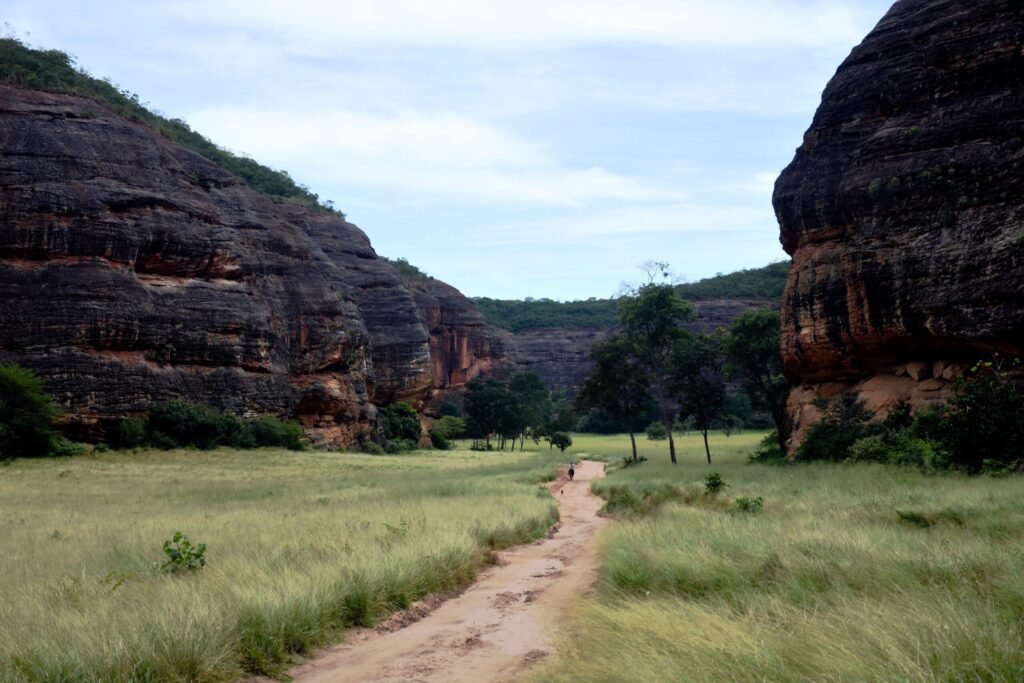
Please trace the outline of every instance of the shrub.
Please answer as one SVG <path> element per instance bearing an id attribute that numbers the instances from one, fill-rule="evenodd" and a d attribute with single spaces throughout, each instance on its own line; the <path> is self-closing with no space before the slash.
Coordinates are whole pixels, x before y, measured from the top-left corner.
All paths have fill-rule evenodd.
<path id="1" fill-rule="evenodd" d="M 210 407 L 177 401 L 172 401 L 155 406 L 151 411 L 147 425 L 147 429 L 151 443 L 158 448 L 175 447 L 192 447 L 202 450 L 209 450 L 225 443 L 229 435 L 236 433 L 237 423 L 236 419 Z"/>
<path id="2" fill-rule="evenodd" d="M 362 452 L 372 455 L 384 455 L 386 451 L 383 446 L 373 441 L 367 441 L 361 443 L 361 448 Z"/>
<path id="3" fill-rule="evenodd" d="M 44 392 L 42 382 L 33 372 L 15 365 L 0 365 L 0 459 L 19 457 L 38 457 L 50 454 L 56 437 L 52 427 L 52 421 L 57 412 L 49 395 Z"/>
<path id="4" fill-rule="evenodd" d="M 759 496 L 755 498 L 745 497 L 738 497 L 734 502 L 734 511 L 739 513 L 748 514 L 758 514 L 763 511 L 764 501 L 763 497 Z"/>
<path id="5" fill-rule="evenodd" d="M 161 567 L 162 571 L 172 573 L 195 570 L 206 566 L 207 562 L 205 555 L 207 547 L 204 542 L 194 546 L 182 532 L 178 531 L 174 535 L 172 539 L 164 542 L 163 551 L 168 559 Z"/>
<path id="6" fill-rule="evenodd" d="M 779 445 L 778 440 L 777 432 L 773 430 L 762 439 L 757 449 L 750 456 L 748 460 L 750 463 L 779 465 L 780 464 L 788 464 L 788 460 L 786 454 Z"/>
<path id="7" fill-rule="evenodd" d="M 663 424 L 659 422 L 653 422 L 646 428 L 645 432 L 648 439 L 653 441 L 666 440 L 668 437 L 667 432 Z"/>
<path id="8" fill-rule="evenodd" d="M 396 454 L 407 451 L 415 450 L 417 446 L 417 443 L 409 440 L 401 439 L 390 440 L 385 443 L 384 448 L 385 453 L 390 454 Z"/>
<path id="9" fill-rule="evenodd" d="M 729 485 L 724 481 L 719 473 L 709 473 L 705 479 L 705 493 L 708 495 L 715 495 L 726 488 Z"/>
<path id="10" fill-rule="evenodd" d="M 290 450 L 302 450 L 306 444 L 305 435 L 300 425 L 293 421 L 283 421 L 271 416 L 260 416 L 248 422 L 248 427 L 256 447 L 281 447 Z"/>
<path id="11" fill-rule="evenodd" d="M 457 438 L 466 432 L 466 421 L 460 417 L 454 416 L 445 416 L 435 421 L 430 432 L 435 432 L 446 439 L 450 439 Z"/>
<path id="12" fill-rule="evenodd" d="M 419 441 L 421 434 L 421 426 L 418 413 L 408 403 L 398 402 L 388 406 L 382 411 L 381 418 L 382 428 L 387 441 L 410 441 L 414 443 Z"/>
<path id="13" fill-rule="evenodd" d="M 851 393 L 846 393 L 833 402 L 819 402 L 818 407 L 824 411 L 823 418 L 809 429 L 797 452 L 796 459 L 800 461 L 811 461 L 820 460 L 840 462 L 848 458 L 850 449 L 857 440 L 873 432 L 867 423 L 873 417 L 873 413 L 867 410 L 864 402 Z"/>
<path id="14" fill-rule="evenodd" d="M 51 446 L 50 455 L 61 457 L 69 457 L 81 455 L 86 452 L 86 446 L 80 443 L 73 442 L 61 436 L 56 436 L 52 441 Z"/>
<path id="15" fill-rule="evenodd" d="M 447 450 L 451 448 L 451 442 L 442 434 L 432 429 L 429 434 L 432 446 L 436 449 L 441 450 Z"/>
<path id="16" fill-rule="evenodd" d="M 946 442 L 949 448 L 952 463 L 971 472 L 978 472 L 984 469 L 1018 468 L 1024 461 L 1024 393 L 1010 381 L 998 358 L 990 362 L 979 363 L 954 385 L 954 396 L 946 408 Z"/>
<path id="17" fill-rule="evenodd" d="M 114 450 L 125 450 L 144 446 L 147 442 L 147 434 L 146 423 L 142 420 L 133 418 L 119 420 L 107 432 L 107 443 Z"/>
<path id="18" fill-rule="evenodd" d="M 645 462 L 647 462 L 647 458 L 644 456 L 639 456 L 635 461 L 631 456 L 627 456 L 623 458 L 622 470 L 634 466 L 638 466 Z"/>

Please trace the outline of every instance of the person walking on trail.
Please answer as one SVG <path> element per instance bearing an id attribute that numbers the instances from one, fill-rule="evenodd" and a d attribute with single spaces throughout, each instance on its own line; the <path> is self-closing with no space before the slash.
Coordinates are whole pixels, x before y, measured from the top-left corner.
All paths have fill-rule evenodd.
<path id="1" fill-rule="evenodd" d="M 568 475 L 571 482 L 574 478 L 575 472 L 574 464 L 570 461 L 568 471 Z"/>

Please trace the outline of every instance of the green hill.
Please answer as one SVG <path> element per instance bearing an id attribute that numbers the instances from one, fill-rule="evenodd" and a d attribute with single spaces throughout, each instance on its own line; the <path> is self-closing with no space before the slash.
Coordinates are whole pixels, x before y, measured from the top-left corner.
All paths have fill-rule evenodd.
<path id="1" fill-rule="evenodd" d="M 616 299 L 591 299 L 583 301 L 561 302 L 547 299 L 505 300 L 477 297 L 472 300 L 491 324 L 514 332 L 523 330 L 560 328 L 575 329 L 614 326 L 618 321 L 618 303 Z M 746 299 L 777 300 L 781 298 L 790 265 L 787 260 L 759 268 L 743 270 L 677 286 L 677 290 L 683 298 L 693 301 L 716 299 Z"/>
<path id="2" fill-rule="evenodd" d="M 294 181 L 286 171 L 274 170 L 251 159 L 225 150 L 192 129 L 182 119 L 169 119 L 147 109 L 136 94 L 120 88 L 108 80 L 95 78 L 75 65 L 74 58 L 59 50 L 42 50 L 31 48 L 15 38 L 0 38 L 0 82 L 40 90 L 78 95 L 90 98 L 128 119 L 148 125 L 170 140 L 198 153 L 244 181 L 255 190 L 279 201 L 299 204 L 320 212 L 329 212 L 344 216 L 328 202 L 321 202 L 318 196 L 307 187 Z"/>

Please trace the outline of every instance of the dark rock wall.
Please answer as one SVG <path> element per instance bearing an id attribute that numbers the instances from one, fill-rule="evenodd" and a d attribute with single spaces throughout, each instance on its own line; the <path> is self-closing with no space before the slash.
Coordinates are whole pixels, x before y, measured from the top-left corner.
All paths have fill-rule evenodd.
<path id="1" fill-rule="evenodd" d="M 905 398 L 918 407 L 945 399 L 963 361 L 996 351 L 1016 356 L 1024 350 L 1024 4 L 1020 0 L 900 0 L 843 64 L 824 92 L 823 101 L 794 160 L 777 182 L 774 199 L 783 245 L 794 261 L 782 304 L 782 344 L 786 371 L 797 386 L 789 406 L 800 429 L 818 417 L 812 401 L 853 388 L 880 411 Z"/>
<path id="2" fill-rule="evenodd" d="M 373 428 L 376 403 L 429 394 L 438 375 L 433 328 L 442 325 L 449 337 L 459 337 L 458 320 L 427 321 L 415 293 L 403 284 L 392 267 L 376 255 L 363 231 L 338 218 L 272 202 L 207 160 L 168 141 L 149 128 L 118 117 L 91 100 L 0 85 L 0 362 L 17 362 L 38 371 L 64 410 L 69 432 L 82 438 L 100 438 L 109 420 L 146 411 L 152 404 L 176 398 L 215 405 L 244 414 L 267 413 L 297 417 L 319 443 L 340 446 L 366 436 Z M 448 385 L 498 362 L 478 355 L 501 350 L 485 343 L 471 343 L 451 362 L 465 371 L 448 373 Z M 480 320 L 473 320 L 468 338 L 487 337 Z"/>

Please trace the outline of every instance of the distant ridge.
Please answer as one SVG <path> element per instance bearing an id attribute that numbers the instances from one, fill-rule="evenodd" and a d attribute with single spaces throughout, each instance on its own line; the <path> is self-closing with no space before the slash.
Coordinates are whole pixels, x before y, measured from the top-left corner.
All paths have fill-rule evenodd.
<path id="1" fill-rule="evenodd" d="M 591 299 L 583 301 L 561 302 L 548 299 L 502 300 L 483 297 L 477 297 L 472 300 L 492 325 L 514 332 L 545 329 L 586 329 L 612 327 L 618 322 L 618 299 Z M 682 297 L 692 302 L 719 299 L 745 299 L 777 301 L 781 299 L 790 265 L 789 260 L 772 263 L 760 268 L 742 270 L 680 285 L 676 289 Z"/>

